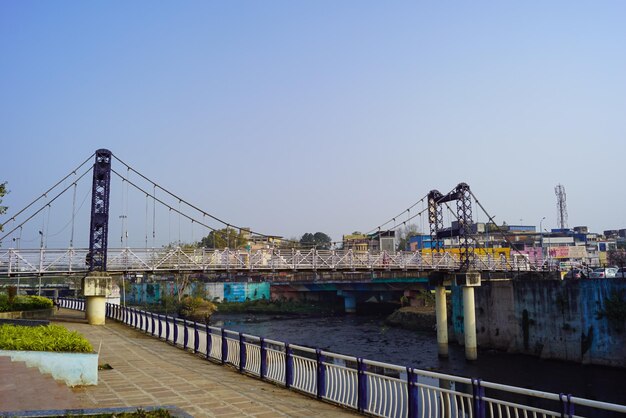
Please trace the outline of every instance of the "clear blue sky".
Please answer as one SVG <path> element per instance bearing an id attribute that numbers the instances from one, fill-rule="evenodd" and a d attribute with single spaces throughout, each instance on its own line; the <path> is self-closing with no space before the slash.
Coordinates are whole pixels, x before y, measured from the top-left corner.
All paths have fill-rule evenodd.
<path id="1" fill-rule="evenodd" d="M 338 241 L 343 233 L 371 229 L 409 206 L 433 188 L 446 192 L 460 182 L 467 182 L 498 222 L 536 224 L 545 216 L 544 227 L 556 227 L 555 184 L 566 186 L 570 226 L 587 225 L 596 231 L 626 227 L 626 195 L 623 190 L 626 145 L 626 1 L 551 2 L 279 1 L 0 1 L 0 135 L 2 146 L 1 181 L 8 181 L 11 192 L 4 200 L 12 214 L 99 148 L 107 148 L 145 174 L 205 209 L 237 225 L 289 237 L 322 230 Z M 130 241 L 142 241 L 145 228 L 143 199 L 129 210 Z M 69 215 L 53 208 L 46 229 L 63 229 Z M 112 218 L 123 213 L 119 183 L 114 181 Z M 84 224 L 79 240 L 88 240 Z M 112 234 L 119 237 L 118 226 L 112 225 Z"/>

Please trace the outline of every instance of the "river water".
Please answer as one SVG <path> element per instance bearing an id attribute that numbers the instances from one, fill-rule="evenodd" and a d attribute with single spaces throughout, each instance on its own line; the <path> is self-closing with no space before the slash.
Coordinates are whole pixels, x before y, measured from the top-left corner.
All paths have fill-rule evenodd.
<path id="1" fill-rule="evenodd" d="M 384 318 L 352 315 L 315 318 L 289 318 L 266 315 L 236 314 L 218 314 L 212 316 L 211 325 L 271 339 L 389 363 L 461 376 L 479 378 L 489 381 L 556 393 L 568 393 L 574 396 L 626 405 L 626 369 L 582 365 L 566 362 L 540 359 L 532 356 L 509 354 L 496 351 L 479 351 L 478 361 L 469 362 L 464 359 L 464 347 L 451 343 L 449 349 L 449 359 L 438 359 L 436 333 L 411 331 L 390 327 L 384 324 Z"/>

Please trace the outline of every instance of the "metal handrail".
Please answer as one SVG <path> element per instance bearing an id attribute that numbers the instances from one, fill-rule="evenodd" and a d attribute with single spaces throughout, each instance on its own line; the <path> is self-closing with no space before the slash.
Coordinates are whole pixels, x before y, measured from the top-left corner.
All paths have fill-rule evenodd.
<path id="1" fill-rule="evenodd" d="M 289 252 L 269 249 L 252 252 L 231 249 L 217 250 L 202 249 L 184 250 L 180 248 L 109 248 L 107 268 L 111 272 L 160 272 L 183 271 L 242 271 L 269 272 L 278 270 L 287 271 L 356 271 L 386 270 L 403 271 L 456 270 L 460 267 L 459 254 L 446 253 L 425 255 L 418 252 L 400 252 L 372 251 L 362 253 L 351 250 L 310 250 L 304 254 L 299 251 Z M 11 249 L 0 253 L 0 275 L 32 274 L 43 275 L 83 272 L 87 271 L 88 248 L 71 248 L 55 249 L 43 248 L 41 249 Z M 519 263 L 514 259 L 506 259 L 496 262 L 488 255 L 475 255 L 473 269 L 489 271 L 529 271 L 538 268 L 528 263 Z"/>

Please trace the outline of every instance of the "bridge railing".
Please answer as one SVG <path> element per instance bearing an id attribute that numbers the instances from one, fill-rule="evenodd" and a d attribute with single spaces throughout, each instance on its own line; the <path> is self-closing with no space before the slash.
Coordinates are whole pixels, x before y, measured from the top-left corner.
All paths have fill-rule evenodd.
<path id="1" fill-rule="evenodd" d="M 195 322 L 113 304 L 106 304 L 107 316 L 211 361 L 234 367 L 241 373 L 276 383 L 319 399 L 375 416 L 388 417 L 451 417 L 455 418 L 554 417 L 568 417 L 589 416 L 599 417 L 626 416 L 626 406 L 594 401 L 562 394 L 550 393 L 400 366 L 268 339 Z M 84 310 L 83 300 L 61 298 L 58 303 L 65 308 Z"/>
<path id="2" fill-rule="evenodd" d="M 305 271 L 328 270 L 343 271 L 386 270 L 413 270 L 417 271 L 440 270 L 457 270 L 461 267 L 458 255 L 448 252 L 422 254 L 418 252 L 362 252 L 350 250 L 289 250 L 269 249 L 254 251 L 198 248 L 189 250 L 176 247 L 170 248 L 125 248 L 108 250 L 107 270 L 111 272 L 207 271 L 273 271 L 278 270 Z M 49 274 L 82 272 L 87 270 L 88 263 L 88 249 L 11 249 L 0 252 L 0 274 Z M 477 270 L 502 271 L 525 271 L 535 269 L 526 259 L 513 257 L 509 259 L 503 256 L 476 255 L 472 267 Z"/>

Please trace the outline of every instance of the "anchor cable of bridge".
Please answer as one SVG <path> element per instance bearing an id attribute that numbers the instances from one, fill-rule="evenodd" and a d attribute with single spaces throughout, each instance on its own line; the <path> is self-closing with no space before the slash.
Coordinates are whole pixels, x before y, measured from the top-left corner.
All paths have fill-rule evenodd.
<path id="1" fill-rule="evenodd" d="M 95 153 L 92 153 L 88 158 L 84 160 L 81 164 L 69 173 L 38 197 L 15 214 L 7 219 L 8 220 L 0 225 L 0 231 L 7 224 L 12 221 L 15 221 L 18 216 L 27 210 L 38 201 L 43 198 L 47 197 L 48 194 L 71 176 L 76 174 L 76 172 L 82 168 L 85 164 L 91 160 Z M 74 184 L 79 180 L 75 180 L 72 184 Z"/>
<path id="2" fill-rule="evenodd" d="M 5 238 L 9 236 L 18 229 L 20 228 L 37 215 L 48 207 L 57 199 L 72 187 L 93 169 L 93 165 L 82 174 L 69 185 L 56 195 L 43 206 L 36 211 L 30 216 L 18 225 L 16 226 L 7 233 L 0 237 L 0 242 L 2 242 Z"/>
<path id="3" fill-rule="evenodd" d="M 203 210 L 197 206 L 187 201 L 181 197 L 169 191 L 159 184 L 139 172 L 115 155 L 112 154 L 113 157 L 129 170 L 132 171 L 146 181 L 153 185 L 154 188 L 158 188 L 180 202 L 195 210 L 205 216 L 207 216 L 229 228 L 233 228 L 242 231 L 244 229 L 250 233 L 259 236 L 267 238 L 273 238 L 277 236 L 262 233 L 230 223 L 211 214 Z M 182 215 L 196 222 L 201 225 L 205 226 L 215 232 L 220 232 L 215 228 L 210 227 L 184 214 Z M 283 239 L 282 242 L 295 243 L 299 244 L 298 242 L 286 239 Z M 169 207 L 171 207 L 160 200 L 159 202 Z M 123 178 L 119 173 L 115 173 L 119 176 Z M 132 184 L 136 187 L 139 186 Z"/>

